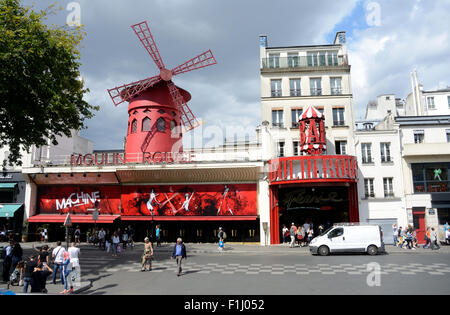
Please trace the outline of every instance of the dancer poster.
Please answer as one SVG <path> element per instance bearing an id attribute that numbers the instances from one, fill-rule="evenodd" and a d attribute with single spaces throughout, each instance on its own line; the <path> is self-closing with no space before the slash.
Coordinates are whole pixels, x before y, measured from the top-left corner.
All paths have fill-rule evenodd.
<path id="1" fill-rule="evenodd" d="M 150 186 L 124 186 L 122 189 L 122 216 L 229 216 L 257 216 L 257 197 L 256 184 L 215 184 L 213 185 L 184 185 Z"/>

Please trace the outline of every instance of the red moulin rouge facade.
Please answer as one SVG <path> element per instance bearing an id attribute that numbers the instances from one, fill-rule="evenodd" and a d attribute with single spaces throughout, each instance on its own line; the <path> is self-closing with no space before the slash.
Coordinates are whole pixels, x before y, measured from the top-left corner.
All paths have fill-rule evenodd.
<path id="1" fill-rule="evenodd" d="M 343 208 L 348 210 L 342 217 L 346 217 L 349 222 L 359 222 L 357 187 L 358 168 L 356 158 L 352 156 L 340 155 L 326 155 L 325 117 L 311 105 L 305 111 L 299 120 L 300 142 L 300 151 L 306 155 L 301 156 L 277 158 L 269 161 L 269 177 L 271 237 L 271 244 L 280 244 L 280 214 L 289 214 L 289 210 L 300 209 L 317 209 L 316 215 L 323 211 L 334 215 Z M 290 206 L 296 203 L 295 207 Z"/>
<path id="2" fill-rule="evenodd" d="M 224 219 L 248 217 L 257 218 L 257 197 L 256 184 L 228 184 L 222 185 L 214 184 L 212 185 L 175 185 L 165 186 L 161 185 L 111 186 L 68 186 L 58 187 L 54 186 L 40 187 L 38 193 L 38 214 L 64 214 L 70 212 L 71 214 L 90 215 L 90 210 L 94 208 L 95 201 L 99 201 L 100 215 L 121 215 L 122 220 L 136 219 L 157 220 L 163 220 L 167 217 L 175 217 L 180 218 L 189 217 L 200 221 L 212 217 L 216 220 Z"/>

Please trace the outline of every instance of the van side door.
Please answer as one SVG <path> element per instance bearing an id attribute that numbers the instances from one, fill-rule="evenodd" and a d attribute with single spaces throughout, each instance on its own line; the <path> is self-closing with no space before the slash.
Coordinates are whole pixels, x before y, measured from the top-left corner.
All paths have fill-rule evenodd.
<path id="1" fill-rule="evenodd" d="M 346 250 L 346 246 L 344 238 L 344 228 L 342 227 L 337 227 L 329 232 L 327 235 L 329 242 L 328 242 L 330 249 L 331 252 L 335 252 L 344 251 Z"/>

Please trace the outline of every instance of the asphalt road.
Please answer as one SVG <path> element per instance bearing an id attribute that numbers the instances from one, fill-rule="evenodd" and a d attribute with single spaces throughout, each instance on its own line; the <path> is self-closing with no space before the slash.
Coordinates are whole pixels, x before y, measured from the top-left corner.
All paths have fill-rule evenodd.
<path id="1" fill-rule="evenodd" d="M 323 257 L 310 255 L 307 249 L 279 247 L 237 246 L 228 245 L 226 251 L 220 253 L 215 245 L 194 245 L 187 244 L 188 258 L 183 264 L 183 276 L 176 277 L 176 262 L 170 259 L 172 244 L 155 249 L 156 254 L 152 272 L 140 272 L 140 263 L 143 246 L 139 245 L 134 249 L 125 251 L 117 258 L 91 247 L 82 247 L 81 251 L 82 281 L 92 281 L 92 287 L 81 293 L 91 295 L 131 294 L 148 295 L 277 295 L 330 294 L 334 295 L 359 294 L 431 294 L 450 294 L 450 250 L 435 251 L 425 250 L 412 251 L 395 249 L 384 255 L 373 256 L 363 255 L 338 255 Z M 48 285 L 49 292 L 60 291 L 61 285 Z"/>

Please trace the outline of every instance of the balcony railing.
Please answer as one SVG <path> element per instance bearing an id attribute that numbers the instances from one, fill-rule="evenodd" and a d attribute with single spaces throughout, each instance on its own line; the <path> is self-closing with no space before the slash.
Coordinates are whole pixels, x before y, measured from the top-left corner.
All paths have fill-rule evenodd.
<path id="1" fill-rule="evenodd" d="M 319 58 L 311 56 L 285 57 L 276 57 L 262 58 L 262 69 L 292 68 L 306 68 L 329 67 L 334 67 L 347 66 L 348 64 L 346 55 L 341 56 L 330 58 Z"/>
<path id="2" fill-rule="evenodd" d="M 269 179 L 271 183 L 287 182 L 294 181 L 334 181 L 338 180 L 351 181 L 357 181 L 358 172 L 357 159 L 353 156 L 342 155 L 338 156 L 334 155 L 321 155 L 317 156 L 299 156 L 274 159 L 269 161 Z"/>

